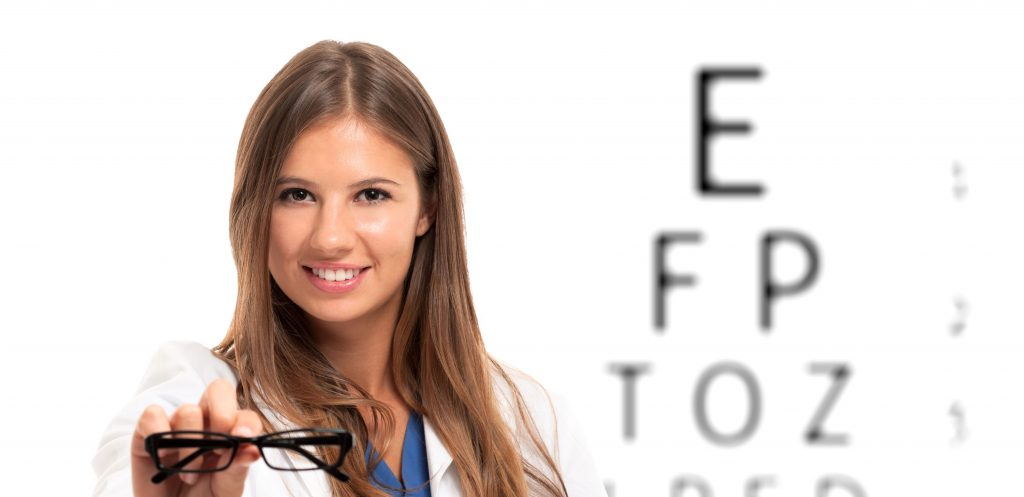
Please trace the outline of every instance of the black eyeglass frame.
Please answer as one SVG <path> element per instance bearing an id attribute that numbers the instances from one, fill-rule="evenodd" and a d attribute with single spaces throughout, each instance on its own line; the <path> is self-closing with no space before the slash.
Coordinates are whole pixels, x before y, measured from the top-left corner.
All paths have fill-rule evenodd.
<path id="1" fill-rule="evenodd" d="M 239 447 L 244 443 L 256 445 L 264 462 L 272 469 L 286 471 L 295 471 L 322 470 L 344 482 L 349 480 L 349 476 L 338 469 L 353 445 L 353 436 L 344 429 L 309 428 L 307 429 L 295 429 L 270 433 L 255 437 L 241 437 L 216 432 L 192 430 L 178 430 L 153 433 L 145 438 L 144 445 L 159 472 L 151 478 L 152 483 L 159 484 L 171 475 L 179 473 L 210 473 L 225 470 L 233 461 Z M 316 468 L 282 468 L 273 465 L 264 452 L 264 447 L 290 450 L 298 453 L 315 464 Z M 226 462 L 215 468 L 203 468 L 187 469 L 183 467 L 203 455 L 216 449 L 231 449 Z M 341 447 L 336 464 L 328 464 L 313 454 L 299 446 L 296 440 L 302 440 L 304 445 L 333 445 Z M 198 449 L 169 468 L 161 464 L 157 450 L 163 449 L 190 449 Z M 312 440 L 308 437 L 296 438 L 283 436 L 299 432 L 312 432 L 323 435 Z M 182 435 L 200 435 L 217 437 L 213 439 L 195 438 L 169 438 Z"/>

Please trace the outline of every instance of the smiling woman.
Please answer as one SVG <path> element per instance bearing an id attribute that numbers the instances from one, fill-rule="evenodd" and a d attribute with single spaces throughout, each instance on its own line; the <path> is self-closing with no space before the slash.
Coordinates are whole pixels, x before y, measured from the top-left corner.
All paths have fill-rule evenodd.
<path id="1" fill-rule="evenodd" d="M 232 323 L 222 342 L 211 350 L 194 343 L 169 343 L 157 353 L 137 395 L 108 427 L 93 463 L 99 477 L 95 495 L 189 496 L 361 496 L 586 497 L 606 495 L 582 438 L 561 400 L 528 377 L 493 359 L 484 347 L 470 291 L 465 250 L 461 184 L 449 141 L 437 111 L 418 79 L 388 51 L 369 43 L 322 41 L 298 53 L 264 88 L 250 111 L 239 144 L 230 214 L 230 237 L 238 275 L 238 297 Z M 303 434 L 290 439 L 271 439 L 281 457 L 255 448 L 253 437 L 266 432 Z M 351 433 L 351 453 L 341 444 L 316 433 Z"/>
<path id="2" fill-rule="evenodd" d="M 422 206 L 413 162 L 407 153 L 355 117 L 333 118 L 304 132 L 297 140 L 283 164 L 281 187 L 275 196 L 270 225 L 269 269 L 274 281 L 286 295 L 308 314 L 311 333 L 323 350 L 339 339 L 349 343 L 360 336 L 388 337 L 399 310 L 403 283 L 409 267 L 416 238 L 423 235 L 431 225 L 430 215 Z"/>

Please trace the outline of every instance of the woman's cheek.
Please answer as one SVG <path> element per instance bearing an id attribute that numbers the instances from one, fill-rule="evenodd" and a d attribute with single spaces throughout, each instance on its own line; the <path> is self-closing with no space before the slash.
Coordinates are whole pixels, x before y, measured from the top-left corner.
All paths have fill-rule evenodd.
<path id="1" fill-rule="evenodd" d="M 399 230 L 396 230 L 396 224 L 393 219 L 383 217 L 372 220 L 367 220 L 361 223 L 358 228 L 362 238 L 366 244 L 366 248 L 374 259 L 387 258 L 402 251 L 402 243 L 399 235 Z"/>
<path id="2" fill-rule="evenodd" d="M 388 240 L 393 242 L 414 229 L 415 221 L 414 213 L 403 205 L 395 205 L 369 210 L 361 215 L 357 220 L 359 231 L 365 235 Z"/>
<path id="3" fill-rule="evenodd" d="M 274 213 L 271 218 L 271 223 L 270 242 L 281 256 L 287 256 L 292 255 L 292 252 L 298 252 L 299 240 L 304 240 L 304 235 L 308 230 L 307 221 L 300 216 L 289 216 L 288 213 Z"/>
<path id="4" fill-rule="evenodd" d="M 373 215 L 360 220 L 358 229 L 369 246 L 368 249 L 378 255 L 391 254 L 401 254 L 407 251 L 413 240 L 408 236 L 415 229 L 415 219 L 404 212 L 387 211 L 383 210 Z"/>
<path id="5" fill-rule="evenodd" d="M 380 216 L 362 220 L 359 226 L 361 232 L 371 236 L 379 236 L 387 231 L 389 223 L 387 217 Z"/>

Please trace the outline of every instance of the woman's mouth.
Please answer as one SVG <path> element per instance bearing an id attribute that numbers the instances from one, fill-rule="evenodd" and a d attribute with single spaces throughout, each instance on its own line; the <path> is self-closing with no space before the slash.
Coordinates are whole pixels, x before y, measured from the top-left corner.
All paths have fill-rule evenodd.
<path id="1" fill-rule="evenodd" d="M 361 282 L 365 278 L 365 274 L 370 270 L 370 267 L 351 269 L 336 269 L 336 270 L 317 268 L 316 269 L 304 266 L 303 268 L 312 284 L 319 289 L 327 293 L 342 293 L 354 290 Z"/>
<path id="2" fill-rule="evenodd" d="M 355 277 L 361 272 L 363 268 L 353 269 L 339 269 L 335 270 L 311 268 L 313 273 L 320 278 L 330 282 L 349 280 Z"/>

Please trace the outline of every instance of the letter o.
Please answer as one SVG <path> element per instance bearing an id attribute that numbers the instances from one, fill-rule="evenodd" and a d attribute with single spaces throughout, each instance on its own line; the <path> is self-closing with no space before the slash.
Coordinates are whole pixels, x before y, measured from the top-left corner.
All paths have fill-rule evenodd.
<path id="1" fill-rule="evenodd" d="M 761 405 L 761 394 L 755 377 L 751 371 L 742 364 L 735 362 L 721 362 L 713 365 L 702 374 L 698 381 L 694 396 L 694 412 L 698 429 L 707 440 L 718 445 L 731 446 L 738 445 L 749 439 L 755 432 L 760 419 Z M 716 431 L 711 425 L 707 415 L 706 400 L 708 389 L 713 381 L 724 374 L 732 374 L 738 377 L 744 384 L 748 393 L 749 405 L 748 415 L 745 424 L 737 433 L 727 434 Z"/>

